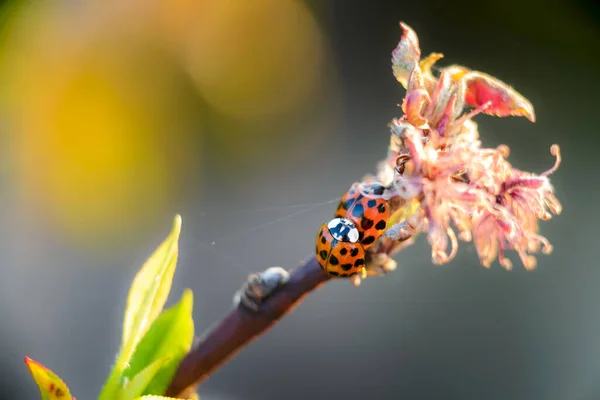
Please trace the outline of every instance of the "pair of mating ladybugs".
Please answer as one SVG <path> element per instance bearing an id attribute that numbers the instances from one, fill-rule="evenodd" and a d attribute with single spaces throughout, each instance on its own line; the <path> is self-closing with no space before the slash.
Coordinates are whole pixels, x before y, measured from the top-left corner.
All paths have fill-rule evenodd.
<path id="1" fill-rule="evenodd" d="M 335 213 L 335 218 L 320 227 L 316 242 L 316 256 L 320 265 L 328 275 L 335 277 L 350 277 L 362 272 L 365 265 L 365 251 L 379 239 L 386 229 L 390 213 L 389 203 L 385 200 L 387 189 L 379 183 L 371 183 L 367 184 L 355 183 L 343 197 Z"/>

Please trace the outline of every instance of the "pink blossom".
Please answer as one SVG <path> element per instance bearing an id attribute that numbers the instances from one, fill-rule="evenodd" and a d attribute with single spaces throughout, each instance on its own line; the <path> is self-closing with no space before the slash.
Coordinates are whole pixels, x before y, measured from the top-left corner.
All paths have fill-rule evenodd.
<path id="1" fill-rule="evenodd" d="M 556 158 L 555 165 L 547 171 L 538 175 L 516 169 L 507 160 L 509 148 L 504 145 L 492 149 L 482 147 L 476 123 L 471 118 L 480 113 L 498 116 L 525 116 L 533 122 L 535 118 L 533 107 L 524 97 L 502 82 L 488 75 L 458 66 L 442 68 L 438 79 L 431 73 L 431 66 L 443 56 L 436 52 L 421 61 L 417 35 L 406 25 L 401 23 L 404 34 L 393 54 L 394 75 L 408 90 L 402 106 L 405 115 L 390 124 L 391 138 L 387 157 L 380 165 L 379 180 L 391 187 L 394 194 L 405 200 L 419 200 L 420 208 L 410 220 L 416 230 L 425 232 L 432 247 L 432 261 L 437 264 L 447 263 L 456 255 L 459 240 L 473 241 L 482 265 L 489 267 L 496 258 L 503 267 L 510 269 L 513 264 L 505 257 L 504 250 L 515 250 L 526 269 L 533 269 L 536 265 L 535 252 L 551 253 L 552 246 L 547 239 L 538 233 L 538 222 L 561 212 L 561 205 L 555 196 L 548 177 L 557 170 L 561 160 L 558 144 L 551 147 L 551 152 Z M 465 106 L 475 107 L 471 112 L 463 113 Z"/>

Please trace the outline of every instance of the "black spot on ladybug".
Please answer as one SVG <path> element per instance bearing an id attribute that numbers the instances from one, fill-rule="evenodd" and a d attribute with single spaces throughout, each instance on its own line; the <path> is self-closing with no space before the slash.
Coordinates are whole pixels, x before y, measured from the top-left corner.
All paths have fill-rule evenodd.
<path id="1" fill-rule="evenodd" d="M 363 236 L 364 238 L 364 233 L 365 232 L 361 231 L 359 233 L 359 240 L 357 241 L 362 242 Z"/>
<path id="2" fill-rule="evenodd" d="M 343 201 L 342 208 L 346 210 L 347 210 L 351 207 L 354 202 L 354 199 L 349 199 L 344 202 Z"/>
<path id="3" fill-rule="evenodd" d="M 330 266 L 331 265 L 337 265 L 339 264 L 339 260 L 333 255 L 331 255 L 329 259 Z"/>
<path id="4" fill-rule="evenodd" d="M 343 277 L 347 277 L 350 275 L 346 273 L 342 273 L 338 276 Z"/>
<path id="5" fill-rule="evenodd" d="M 377 201 L 373 199 L 372 199 L 367 202 L 367 206 L 370 208 L 374 208 L 377 204 Z"/>
<path id="6" fill-rule="evenodd" d="M 356 247 L 352 249 L 350 253 L 353 257 L 357 256 L 359 252 L 358 247 L 357 249 Z"/>
<path id="7" fill-rule="evenodd" d="M 365 245 L 367 245 L 371 244 L 375 241 L 375 237 L 373 236 L 369 236 L 365 238 L 364 238 L 361 243 Z"/>
<path id="8" fill-rule="evenodd" d="M 346 255 L 348 251 L 346 250 L 348 249 L 344 248 L 340 250 L 340 254 L 342 255 Z"/>
<path id="9" fill-rule="evenodd" d="M 385 189 L 385 187 L 381 185 L 375 184 L 373 186 L 373 193 L 377 195 L 381 195 L 384 193 Z"/>
<path id="10" fill-rule="evenodd" d="M 328 271 L 329 275 L 334 276 L 339 276 L 339 273 L 335 271 L 329 271 L 329 273 Z"/>
<path id="11" fill-rule="evenodd" d="M 380 213 L 384 213 L 386 211 L 386 207 L 385 203 L 381 203 L 377 208 L 378 212 Z"/>
<path id="12" fill-rule="evenodd" d="M 364 213 L 364 208 L 362 204 L 356 204 L 352 211 L 352 215 L 356 218 L 360 218 Z"/>
<path id="13" fill-rule="evenodd" d="M 354 273 L 350 273 L 348 276 L 350 277 L 354 276 L 358 274 L 358 272 L 352 272 Z"/>
<path id="14" fill-rule="evenodd" d="M 322 249 L 319 253 L 319 256 L 324 260 L 328 259 L 327 258 L 327 254 L 328 255 L 327 251 L 323 250 Z"/>
<path id="15" fill-rule="evenodd" d="M 342 264 L 341 267 L 344 271 L 348 271 L 354 266 L 350 263 L 346 264 Z"/>
<path id="16" fill-rule="evenodd" d="M 321 243 L 324 244 L 326 243 L 326 238 L 324 237 L 321 238 Z"/>
<path id="17" fill-rule="evenodd" d="M 378 230 L 382 230 L 386 228 L 386 222 L 383 220 L 382 220 L 378 222 L 375 227 Z"/>
<path id="18" fill-rule="evenodd" d="M 361 227 L 363 230 L 367 230 L 373 227 L 374 223 L 374 221 L 366 217 L 362 219 L 361 223 Z"/>
<path id="19" fill-rule="evenodd" d="M 359 267 L 364 265 L 365 264 L 365 260 L 362 258 L 358 259 L 357 259 L 354 264 L 354 267 Z"/>

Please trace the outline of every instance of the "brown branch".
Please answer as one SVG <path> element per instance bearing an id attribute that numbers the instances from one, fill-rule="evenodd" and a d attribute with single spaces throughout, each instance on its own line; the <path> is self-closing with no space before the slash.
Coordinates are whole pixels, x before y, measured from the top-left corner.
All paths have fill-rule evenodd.
<path id="1" fill-rule="evenodd" d="M 237 305 L 227 316 L 204 334 L 201 339 L 187 355 L 181 363 L 167 391 L 166 396 L 175 397 L 182 397 L 187 396 L 215 370 L 238 353 L 241 349 L 278 322 L 280 318 L 292 310 L 309 293 L 330 279 L 328 278 L 313 256 L 302 264 L 290 271 L 289 280 L 268 296 L 255 313 L 242 304 Z"/>
<path id="2" fill-rule="evenodd" d="M 314 255 L 303 263 L 290 271 L 289 275 L 280 268 L 271 268 L 258 274 L 251 275 L 236 295 L 243 294 L 235 300 L 237 304 L 226 317 L 207 330 L 180 364 L 165 395 L 172 397 L 187 398 L 194 393 L 198 385 L 208 378 L 210 374 L 234 356 L 253 340 L 273 326 L 286 314 L 302 301 L 304 297 L 330 279 L 318 263 Z M 397 264 L 389 257 L 410 243 L 414 230 L 404 221 L 392 227 L 372 246 L 366 252 L 366 271 L 368 275 L 382 275 L 395 269 Z M 391 211 L 395 212 L 401 209 L 405 203 L 393 197 L 389 202 Z M 355 285 L 360 283 L 361 277 L 355 276 L 350 279 Z"/>

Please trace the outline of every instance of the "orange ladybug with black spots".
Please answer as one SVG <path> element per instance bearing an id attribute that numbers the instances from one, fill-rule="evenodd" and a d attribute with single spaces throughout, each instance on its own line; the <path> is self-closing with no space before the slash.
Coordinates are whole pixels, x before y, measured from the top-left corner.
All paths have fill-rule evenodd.
<path id="1" fill-rule="evenodd" d="M 359 231 L 359 240 L 365 250 L 369 247 L 385 232 L 390 214 L 389 206 L 385 198 L 387 189 L 379 183 L 365 184 L 355 183 L 343 197 L 335 213 L 335 217 L 343 217 L 349 219 L 354 222 Z"/>
<path id="2" fill-rule="evenodd" d="M 378 183 L 365 184 L 355 183 L 343 197 L 335 213 L 335 218 L 329 222 L 322 225 L 317 236 L 316 249 L 317 260 L 326 273 L 334 277 L 346 277 L 353 276 L 361 272 L 365 266 L 365 250 L 371 246 L 385 231 L 390 213 L 386 198 L 388 194 L 386 188 Z"/>
<path id="3" fill-rule="evenodd" d="M 328 275 L 335 277 L 349 277 L 360 273 L 365 265 L 365 251 L 363 246 L 359 242 L 359 232 L 354 223 L 348 219 L 342 218 L 335 218 L 327 223 L 322 225 L 317 236 L 316 247 L 316 254 L 318 262 Z"/>

